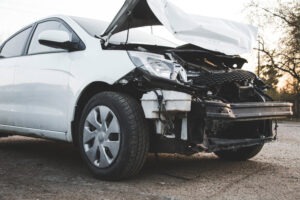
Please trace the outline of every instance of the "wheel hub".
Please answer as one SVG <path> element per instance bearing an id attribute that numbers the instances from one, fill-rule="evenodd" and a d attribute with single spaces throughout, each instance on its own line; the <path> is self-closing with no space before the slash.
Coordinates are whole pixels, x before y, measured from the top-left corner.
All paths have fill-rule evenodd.
<path id="1" fill-rule="evenodd" d="M 104 142 L 106 133 L 102 131 L 100 131 L 97 133 L 97 137 L 100 143 L 102 144 Z"/>

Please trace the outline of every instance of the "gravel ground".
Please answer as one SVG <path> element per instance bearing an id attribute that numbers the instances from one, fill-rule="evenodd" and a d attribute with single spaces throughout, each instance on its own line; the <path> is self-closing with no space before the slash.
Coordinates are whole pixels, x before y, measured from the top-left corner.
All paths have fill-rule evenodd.
<path id="1" fill-rule="evenodd" d="M 70 199 L 74 200 L 79 199 L 166 199 L 226 199 L 230 200 L 241 199 L 245 200 L 250 199 L 286 199 L 296 200 L 300 198 L 300 122 L 285 122 L 280 124 L 278 141 L 266 145 L 260 154 L 248 162 L 228 162 L 219 160 L 212 154 L 199 154 L 189 157 L 174 155 L 160 155 L 159 160 L 150 155 L 140 175 L 131 180 L 119 182 L 105 182 L 94 179 L 87 170 L 73 146 L 68 144 L 36 139 L 20 137 L 0 138 L 0 199 Z"/>

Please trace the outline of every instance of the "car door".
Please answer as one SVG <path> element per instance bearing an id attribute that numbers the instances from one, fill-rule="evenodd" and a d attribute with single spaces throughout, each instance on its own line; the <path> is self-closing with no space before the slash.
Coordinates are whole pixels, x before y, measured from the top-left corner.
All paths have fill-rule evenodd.
<path id="1" fill-rule="evenodd" d="M 0 56 L 1 54 L 0 63 L 0 124 L 3 126 L 13 126 L 15 125 L 13 117 L 15 97 L 14 84 L 14 76 L 15 68 L 22 59 L 24 54 L 25 48 L 27 41 L 32 29 L 32 25 L 20 31 L 14 35 L 4 43 L 0 49 Z"/>
<path id="2" fill-rule="evenodd" d="M 38 130 L 43 130 L 52 131 L 53 134 L 66 133 L 69 126 L 67 119 L 68 107 L 72 94 L 68 84 L 70 73 L 71 53 L 65 50 L 48 47 L 40 44 L 38 40 L 40 33 L 47 30 L 62 30 L 68 32 L 72 37 L 77 35 L 64 23 L 60 20 L 53 19 L 37 23 L 27 50 L 27 56 L 22 59 L 22 62 L 17 65 L 15 69 L 15 73 L 14 86 L 16 97 L 14 105 L 15 109 L 14 117 L 16 126 Z M 62 138 L 62 135 L 52 137 Z M 42 131 L 40 134 L 44 134 Z"/>

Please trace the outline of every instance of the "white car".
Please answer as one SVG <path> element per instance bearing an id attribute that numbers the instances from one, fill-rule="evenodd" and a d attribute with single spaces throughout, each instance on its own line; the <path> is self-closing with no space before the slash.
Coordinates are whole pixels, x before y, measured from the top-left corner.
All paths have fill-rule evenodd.
<path id="1" fill-rule="evenodd" d="M 256 155 L 261 149 L 264 143 L 277 139 L 272 127 L 272 120 L 292 115 L 292 107 L 291 103 L 274 102 L 263 92 L 267 86 L 252 73 L 241 69 L 246 60 L 236 55 L 251 50 L 252 41 L 255 40 L 256 31 L 254 27 L 224 20 L 191 15 L 183 12 L 167 0 L 127 0 L 121 10 L 110 24 L 95 20 L 65 16 L 55 16 L 38 21 L 24 28 L 5 41 L 0 48 L 0 129 L 3 135 L 21 135 L 73 142 L 79 149 L 83 159 L 92 173 L 99 178 L 109 180 L 116 180 L 130 177 L 137 174 L 143 166 L 148 152 L 178 153 L 189 155 L 199 152 L 215 152 L 220 158 L 234 160 L 246 160 Z M 179 46 L 151 34 L 137 31 L 136 27 L 162 25 L 186 44 Z"/>

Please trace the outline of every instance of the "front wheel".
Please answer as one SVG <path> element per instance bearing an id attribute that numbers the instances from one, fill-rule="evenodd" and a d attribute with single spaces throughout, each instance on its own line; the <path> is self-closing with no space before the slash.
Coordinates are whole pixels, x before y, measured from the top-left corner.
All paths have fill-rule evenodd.
<path id="1" fill-rule="evenodd" d="M 244 161 L 254 157 L 255 156 L 262 150 L 263 146 L 263 143 L 262 145 L 258 145 L 236 149 L 230 150 L 223 150 L 215 152 L 214 153 L 220 158 L 225 160 L 238 161 Z"/>
<path id="2" fill-rule="evenodd" d="M 104 92 L 98 94 L 91 98 L 85 107 L 79 122 L 78 141 L 80 152 L 83 159 L 92 173 L 98 178 L 108 180 L 117 180 L 127 178 L 136 175 L 142 167 L 146 158 L 149 146 L 149 135 L 142 109 L 139 103 L 133 98 L 124 94 L 113 92 Z"/>

